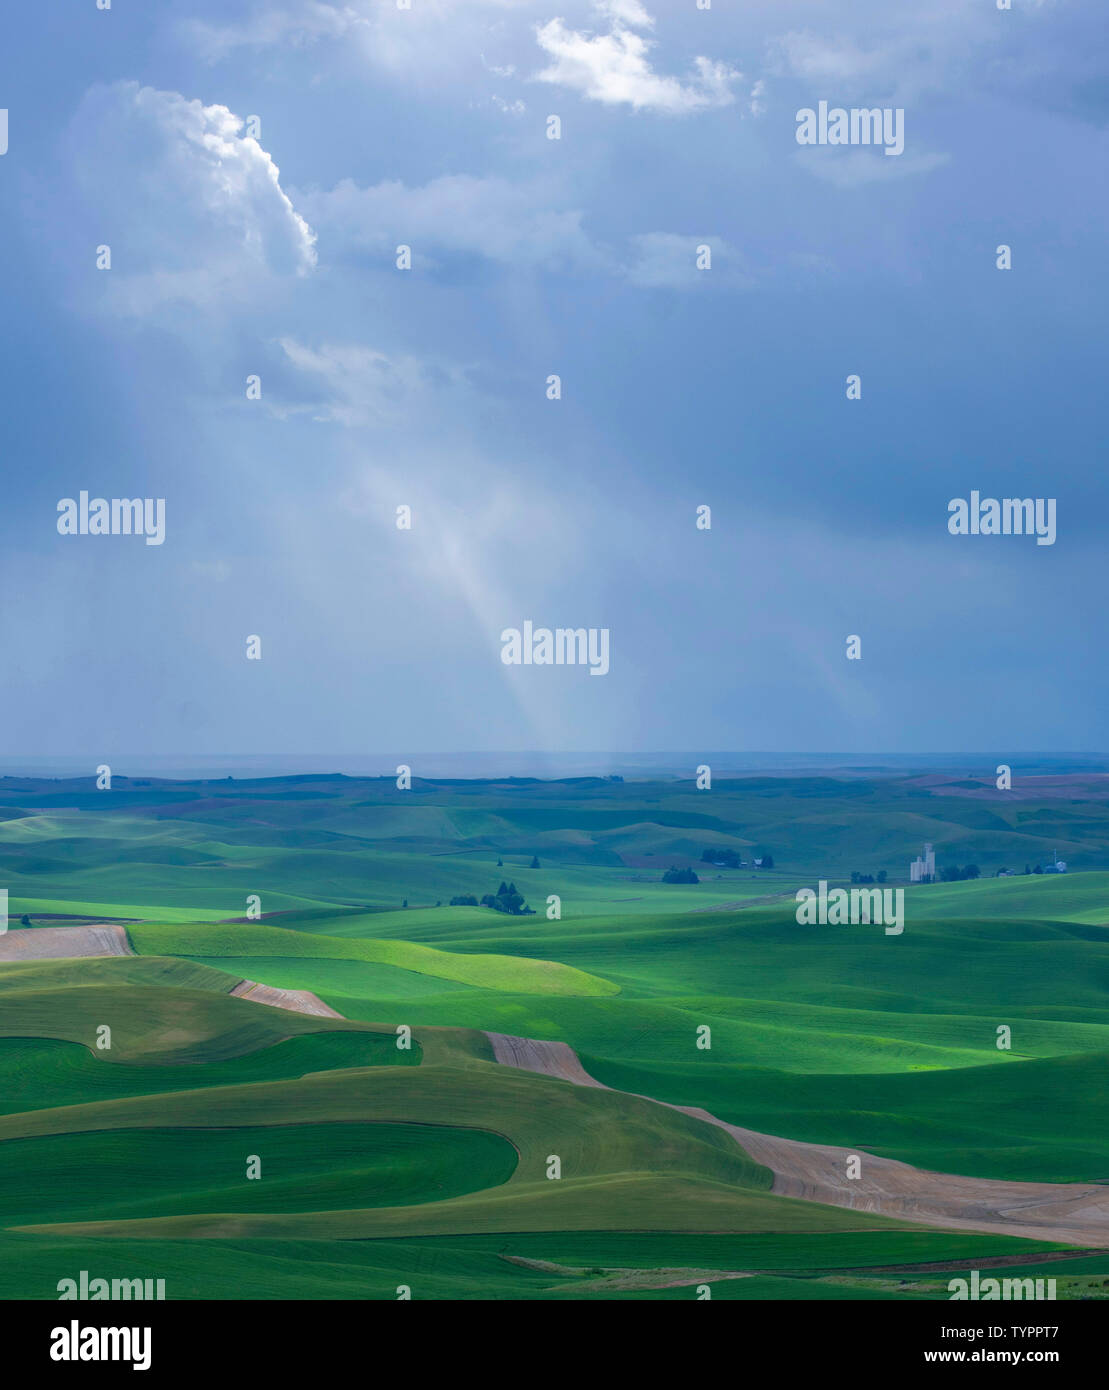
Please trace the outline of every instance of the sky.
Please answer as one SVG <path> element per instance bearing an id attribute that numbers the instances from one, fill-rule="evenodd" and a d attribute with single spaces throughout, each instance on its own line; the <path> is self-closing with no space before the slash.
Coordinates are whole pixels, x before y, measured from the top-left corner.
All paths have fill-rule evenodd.
<path id="1" fill-rule="evenodd" d="M 0 159 L 0 455 L 3 461 L 0 759 L 283 754 L 495 750 L 1106 750 L 1104 577 L 1109 95 L 1099 5 L 1034 0 L 815 0 L 410 0 L 190 0 L 70 0 L 9 13 L 0 76 L 9 145 Z M 904 149 L 798 144 L 798 112 L 820 104 L 903 112 Z M 525 625 L 607 631 L 608 672 L 581 665 L 505 665 L 502 633 Z M 89 497 L 164 499 L 164 536 L 59 534 L 59 504 Z M 1051 500 L 1056 537 L 950 534 L 949 502 L 984 497 Z"/>

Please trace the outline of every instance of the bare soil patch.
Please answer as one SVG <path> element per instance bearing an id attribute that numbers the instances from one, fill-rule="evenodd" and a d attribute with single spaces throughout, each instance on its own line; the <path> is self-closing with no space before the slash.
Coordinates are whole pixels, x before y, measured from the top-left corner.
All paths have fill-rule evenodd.
<path id="1" fill-rule="evenodd" d="M 285 990 L 245 979 L 239 981 L 230 992 L 234 996 L 304 1014 L 335 1018 L 344 1017 L 327 1005 L 312 992 L 305 990 Z"/>
<path id="2" fill-rule="evenodd" d="M 134 954 L 124 927 L 118 924 L 101 922 L 94 925 L 67 927 L 11 928 L 0 936 L 0 962 L 45 959 L 59 959 L 100 956 L 121 956 Z"/>
<path id="3" fill-rule="evenodd" d="M 929 1226 L 980 1231 L 1088 1247 L 1109 1248 L 1109 1188 L 1096 1184 L 1056 1184 L 993 1180 L 933 1172 L 859 1150 L 808 1143 L 760 1133 L 722 1121 L 703 1109 L 655 1101 L 726 1130 L 754 1161 L 772 1170 L 774 1194 L 890 1216 Z M 489 1034 L 497 1061 L 583 1085 L 602 1085 L 587 1074 L 568 1044 Z M 849 1158 L 861 1160 L 861 1175 L 856 1179 L 847 1178 Z"/>

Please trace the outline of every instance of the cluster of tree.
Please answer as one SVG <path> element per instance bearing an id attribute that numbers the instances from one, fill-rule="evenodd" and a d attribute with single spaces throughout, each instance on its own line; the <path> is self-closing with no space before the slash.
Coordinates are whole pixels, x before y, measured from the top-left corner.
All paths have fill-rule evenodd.
<path id="1" fill-rule="evenodd" d="M 680 868 L 671 866 L 662 876 L 663 883 L 680 884 L 695 884 L 700 882 L 699 877 L 692 868 Z"/>
<path id="2" fill-rule="evenodd" d="M 701 858 L 702 862 L 724 867 L 737 868 L 742 866 L 743 861 L 736 851 L 726 848 L 706 848 L 703 852 Z"/>
<path id="3" fill-rule="evenodd" d="M 481 905 L 509 915 L 534 915 L 534 910 L 527 905 L 523 895 L 518 892 L 514 883 L 506 884 L 502 881 L 496 894 L 486 894 L 481 900 Z"/>
<path id="4" fill-rule="evenodd" d="M 978 865 L 971 864 L 961 868 L 956 865 L 941 868 L 940 873 L 941 881 L 949 882 L 976 879 L 980 877 L 980 869 Z"/>
<path id="5" fill-rule="evenodd" d="M 518 892 L 514 883 L 506 883 L 502 880 L 496 893 L 485 894 L 480 900 L 480 905 L 511 915 L 534 915 L 534 910 L 528 907 L 522 894 Z M 473 894 L 457 894 L 450 899 L 450 906 L 479 906 L 479 899 Z"/>
<path id="6" fill-rule="evenodd" d="M 884 884 L 887 880 L 887 871 L 881 870 L 875 875 L 864 874 L 856 871 L 851 872 L 851 882 L 854 884 L 868 884 L 875 883 Z"/>
<path id="7" fill-rule="evenodd" d="M 737 851 L 727 848 L 711 847 L 703 850 L 701 857 L 701 862 L 718 867 L 739 868 L 746 864 Z M 772 854 L 766 853 L 761 856 L 756 856 L 754 862 L 757 867 L 764 868 L 774 868 L 774 860 Z"/>

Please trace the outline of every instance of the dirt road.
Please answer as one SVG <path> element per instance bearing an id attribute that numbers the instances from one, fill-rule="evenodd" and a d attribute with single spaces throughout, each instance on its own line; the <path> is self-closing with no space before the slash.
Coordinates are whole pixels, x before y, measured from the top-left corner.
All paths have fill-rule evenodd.
<path id="1" fill-rule="evenodd" d="M 888 1216 L 931 1226 L 980 1231 L 1101 1248 L 1109 1248 L 1109 1186 L 1016 1182 L 975 1178 L 933 1172 L 857 1150 L 803 1142 L 767 1135 L 724 1122 L 703 1109 L 655 1101 L 726 1130 L 754 1160 L 774 1172 L 773 1193 Z M 586 1072 L 569 1045 L 489 1033 L 496 1061 L 584 1085 L 602 1086 Z M 858 1157 L 862 1169 L 857 1179 L 847 1178 L 848 1159 Z"/>

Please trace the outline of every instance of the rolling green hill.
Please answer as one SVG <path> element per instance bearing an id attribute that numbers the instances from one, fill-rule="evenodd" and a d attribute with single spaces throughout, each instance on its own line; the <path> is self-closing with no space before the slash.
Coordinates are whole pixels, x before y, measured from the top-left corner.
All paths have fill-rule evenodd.
<path id="1" fill-rule="evenodd" d="M 495 954 L 461 955 L 414 943 L 387 940 L 331 938 L 320 934 L 308 934 L 257 923 L 237 923 L 228 925 L 206 924 L 131 927 L 128 933 L 139 954 L 167 955 L 246 956 L 333 958 L 387 965 L 440 979 L 452 980 L 479 988 L 554 995 L 603 995 L 617 992 L 617 986 L 584 972 L 552 961 L 523 959 Z"/>
<path id="2" fill-rule="evenodd" d="M 14 1260 L 39 1298 L 80 1269 L 168 1277 L 171 1297 L 394 1297 L 399 1283 L 432 1298 L 690 1299 L 701 1281 L 726 1300 L 946 1297 L 941 1277 L 917 1266 L 1011 1256 L 1035 1266 L 1053 1246 L 937 1229 L 773 1195 L 769 1176 L 722 1130 L 624 1091 L 699 1107 L 747 1128 L 895 1157 L 936 1171 L 1057 1182 L 1109 1180 L 1105 1116 L 1109 1082 L 1109 823 L 1099 800 L 1004 800 L 955 783 L 930 788 L 913 779 L 765 778 L 717 780 L 708 794 L 686 782 L 420 783 L 400 794 L 390 779 L 296 778 L 210 783 L 114 782 L 110 797 L 82 784 L 0 783 L 0 850 L 13 913 L 45 932 L 62 920 L 124 920 L 135 957 L 0 961 L 0 1293 L 12 1288 Z M 794 890 L 884 869 L 896 887 L 925 839 L 936 844 L 939 862 L 1020 869 L 1057 849 L 1076 871 L 907 887 L 903 936 L 868 927 L 799 927 Z M 609 1091 L 581 1087 L 495 1064 L 484 1030 L 569 1042 Z M 317 994 L 343 1017 L 304 1015 L 231 995 L 239 978 Z M 514 880 L 535 915 L 449 905 L 450 896 L 491 892 Z M 1109 1262 L 1077 1253 L 1067 1273 L 1077 1297 Z M 667 886 L 661 874 L 672 863 L 695 865 L 702 882 Z M 747 866 L 728 870 L 702 862 L 702 851 L 735 850 Z M 246 1179 L 249 1155 L 262 1158 L 262 1179 Z M 400 1026 L 415 1030 L 410 1050 L 397 1046 Z M 245 919 L 255 893 L 265 918 Z"/>

